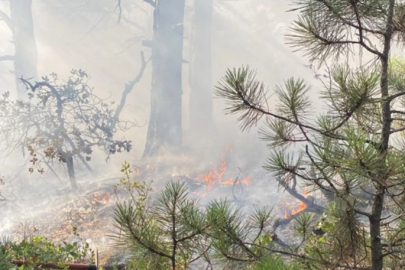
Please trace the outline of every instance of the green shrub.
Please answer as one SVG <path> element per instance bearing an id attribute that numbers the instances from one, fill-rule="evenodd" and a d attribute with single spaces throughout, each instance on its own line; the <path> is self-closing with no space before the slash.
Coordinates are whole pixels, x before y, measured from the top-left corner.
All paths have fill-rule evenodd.
<path id="1" fill-rule="evenodd" d="M 63 244 L 56 244 L 41 236 L 35 236 L 28 239 L 23 240 L 20 242 L 16 242 L 9 238 L 4 237 L 0 243 L 0 269 L 15 270 L 31 270 L 38 269 L 39 266 L 44 263 L 52 263 L 56 264 L 63 269 L 68 269 L 66 263 L 82 260 L 87 260 L 94 261 L 94 254 L 87 243 L 74 242 L 72 243 L 63 242 Z M 25 262 L 23 266 L 18 267 L 12 262 L 17 260 Z"/>

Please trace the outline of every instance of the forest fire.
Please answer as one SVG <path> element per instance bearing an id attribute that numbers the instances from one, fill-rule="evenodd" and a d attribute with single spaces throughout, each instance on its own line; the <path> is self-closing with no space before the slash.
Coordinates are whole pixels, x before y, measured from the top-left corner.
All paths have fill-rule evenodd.
<path id="1" fill-rule="evenodd" d="M 307 206 L 304 202 L 300 202 L 299 207 L 291 210 L 291 214 L 290 212 L 289 214 L 286 208 L 284 218 L 287 219 L 291 216 L 292 216 L 296 215 L 303 211 L 307 208 Z"/>
<path id="2" fill-rule="evenodd" d="M 308 205 L 301 201 L 298 207 L 299 208 L 294 208 L 290 211 L 287 210 L 289 209 L 285 209 L 284 218 L 287 219 L 300 213 L 306 209 L 307 209 Z M 307 197 L 309 193 L 308 188 L 305 188 L 303 193 L 304 197 Z"/>
<path id="3" fill-rule="evenodd" d="M 220 163 L 217 167 L 210 171 L 195 178 L 197 180 L 206 182 L 205 189 L 211 189 L 215 183 L 218 183 L 224 185 L 243 184 L 247 184 L 251 181 L 249 177 L 242 178 L 244 179 L 239 180 L 238 177 L 234 178 L 223 179 L 225 173 L 227 169 L 227 163 L 224 157 L 223 156 Z"/>

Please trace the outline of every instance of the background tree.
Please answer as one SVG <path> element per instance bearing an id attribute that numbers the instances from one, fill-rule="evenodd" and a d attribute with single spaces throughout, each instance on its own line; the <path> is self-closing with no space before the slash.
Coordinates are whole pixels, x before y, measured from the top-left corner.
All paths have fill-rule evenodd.
<path id="1" fill-rule="evenodd" d="M 403 139 L 395 135 L 403 128 L 393 128 L 392 121 L 403 122 L 404 81 L 397 74 L 389 72 L 390 49 L 396 43 L 403 44 L 404 5 L 400 1 L 320 1 L 300 0 L 295 3 L 300 14 L 298 20 L 294 23 L 288 36 L 290 44 L 299 50 L 303 50 L 313 63 L 324 64 L 330 59 L 335 61 L 326 76 L 327 82 L 320 96 L 329 108 L 329 112 L 318 117 L 315 123 L 311 119 L 311 100 L 308 95 L 309 87 L 302 79 L 288 79 L 284 86 L 275 88 L 279 103 L 274 113 L 268 106 L 268 97 L 263 85 L 255 79 L 255 74 L 247 68 L 229 70 L 217 90 L 217 94 L 228 102 L 227 113 L 241 113 L 242 130 L 253 126 L 263 117 L 267 122 L 262 135 L 272 148 L 266 168 L 280 175 L 287 173 L 301 179 L 308 185 L 327 193 L 334 193 L 328 206 L 336 210 L 332 212 L 342 224 L 329 232 L 320 245 L 312 247 L 312 254 L 323 267 L 338 264 L 345 268 L 361 267 L 374 270 L 383 269 L 384 263 L 390 268 L 402 267 L 400 262 L 404 246 L 401 234 L 403 227 L 402 205 L 404 186 L 403 177 L 405 172 L 402 164 L 404 159 Z M 356 56 L 359 50 L 371 58 L 373 64 L 350 67 L 348 62 L 339 63 L 343 56 Z M 293 179 L 279 178 L 279 183 L 284 186 L 293 183 Z M 302 148 L 295 156 L 290 145 Z M 350 237 L 344 240 L 337 235 Z M 333 250 L 324 246 L 335 247 Z"/>
<path id="2" fill-rule="evenodd" d="M 7 55 L 0 57 L 0 60 L 10 60 L 14 62 L 14 72 L 16 80 L 17 92 L 19 96 L 24 96 L 25 87 L 17 81 L 22 75 L 26 78 L 36 78 L 37 74 L 37 49 L 34 28 L 32 10 L 32 0 L 15 0 L 9 1 L 10 5 L 10 16 L 8 16 L 6 12 L 0 10 L 0 16 L 13 32 L 13 41 L 15 48 L 15 52 L 13 56 Z"/>
<path id="3" fill-rule="evenodd" d="M 126 140 L 116 140 L 112 137 L 118 129 L 124 131 L 135 124 L 119 121 L 119 115 L 124 105 L 128 91 L 124 91 L 121 103 L 114 110 L 113 105 L 93 94 L 92 89 L 87 83 L 88 75 L 82 70 L 73 70 L 70 79 L 65 83 L 60 83 L 56 74 L 52 74 L 48 77 L 44 77 L 43 81 L 33 84 L 26 80 L 22 80 L 31 92 L 27 101 L 17 100 L 10 100 L 8 93 L 3 94 L 0 104 L 0 112 L 2 120 L 0 135 L 2 139 L 3 154 L 5 158 L 15 149 L 28 148 L 31 165 L 30 172 L 37 170 L 41 173 L 45 172 L 40 163 L 42 161 L 48 164 L 55 159 L 66 164 L 72 189 L 77 189 L 74 166 L 74 157 L 76 157 L 90 170 L 89 162 L 94 147 L 102 147 L 108 155 L 131 150 L 131 142 Z M 126 86 L 130 90 L 136 82 L 136 80 Z M 145 67 L 144 65 L 140 74 L 142 74 Z"/>
<path id="4" fill-rule="evenodd" d="M 150 156 L 156 154 L 161 147 L 175 148 L 180 146 L 182 141 L 182 90 L 183 38 L 183 26 L 184 10 L 185 4 L 184 0 L 160 0 L 155 2 L 149 1 L 154 7 L 154 37 L 150 45 L 152 49 L 152 79 L 151 102 L 151 109 L 148 128 L 147 140 L 143 156 Z M 148 45 L 148 42 L 143 43 Z"/>

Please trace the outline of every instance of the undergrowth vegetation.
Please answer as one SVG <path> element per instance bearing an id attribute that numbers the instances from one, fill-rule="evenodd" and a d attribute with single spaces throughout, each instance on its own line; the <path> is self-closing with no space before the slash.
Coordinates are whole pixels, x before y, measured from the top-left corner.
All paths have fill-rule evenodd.
<path id="1" fill-rule="evenodd" d="M 129 163 L 124 163 L 122 169 L 125 176 L 116 187 L 116 192 L 125 191 L 127 196 L 120 195 L 121 199 L 117 202 L 114 211 L 114 223 L 116 230 L 113 236 L 120 247 L 128 251 L 132 255 L 127 263 L 130 269 L 189 269 L 196 266 L 206 265 L 207 269 L 287 269 L 302 269 L 302 261 L 294 261 L 291 265 L 284 262 L 281 255 L 290 253 L 291 247 L 280 249 L 279 245 L 273 240 L 275 236 L 272 229 L 273 221 L 270 209 L 257 207 L 247 210 L 236 206 L 227 200 L 213 200 L 205 207 L 199 204 L 198 200 L 189 196 L 187 185 L 183 182 L 177 181 L 169 181 L 160 193 L 153 194 L 146 184 L 140 181 L 130 179 L 131 171 Z M 306 230 L 298 226 L 301 231 Z"/>
<path id="2" fill-rule="evenodd" d="M 0 241 L 0 270 L 18 270 L 55 269 L 51 267 L 47 267 L 47 265 L 53 264 L 61 269 L 67 270 L 68 269 L 67 263 L 81 261 L 94 262 L 94 252 L 92 251 L 87 243 L 75 242 L 70 243 L 64 242 L 61 244 L 56 244 L 44 237 L 38 236 L 33 236 L 21 241 L 13 241 L 13 239 L 8 237 L 3 237 Z"/>
<path id="3" fill-rule="evenodd" d="M 114 229 L 112 237 L 128 259 L 125 263 L 128 269 L 189 269 L 195 266 L 203 265 L 211 269 L 221 268 L 255 270 L 267 269 L 290 270 L 302 269 L 302 262 L 296 261 L 286 263 L 281 255 L 289 253 L 287 249 L 277 250 L 277 245 L 273 239 L 271 210 L 257 207 L 246 211 L 226 200 L 211 201 L 208 206 L 204 207 L 194 198 L 190 196 L 185 182 L 168 182 L 162 191 L 156 194 L 146 183 L 135 179 L 131 179 L 131 169 L 129 163 L 125 162 L 121 168 L 124 176 L 114 188 L 117 198 L 114 209 Z M 88 244 L 80 241 L 72 242 L 55 243 L 42 236 L 28 235 L 21 241 L 17 241 L 9 237 L 3 237 L 0 242 L 0 269 L 14 270 L 55 269 L 69 269 L 68 264 L 74 262 L 95 263 L 95 254 Z M 118 269 L 116 264 L 98 269 Z M 78 232 L 72 231 L 77 236 Z"/>

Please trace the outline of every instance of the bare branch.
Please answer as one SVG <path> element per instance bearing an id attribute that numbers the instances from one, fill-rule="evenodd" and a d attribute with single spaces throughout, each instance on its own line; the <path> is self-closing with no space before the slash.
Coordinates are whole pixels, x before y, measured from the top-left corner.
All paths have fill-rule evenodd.
<path id="1" fill-rule="evenodd" d="M 0 56 L 0 61 L 13 61 L 15 60 L 15 56 L 9 55 L 3 55 L 5 56 Z"/>
<path id="2" fill-rule="evenodd" d="M 149 4 L 154 7 L 156 7 L 156 5 L 155 1 L 151 0 L 145 0 L 143 1 Z"/>
<path id="3" fill-rule="evenodd" d="M 133 87 L 140 81 L 146 68 L 147 64 L 150 61 L 145 61 L 145 57 L 143 52 L 140 53 L 141 59 L 141 67 L 136 77 L 131 81 L 125 84 L 125 88 L 122 94 L 120 103 L 115 111 L 114 115 L 111 122 L 110 123 L 109 128 L 112 132 L 115 129 L 117 122 L 122 111 L 126 103 L 127 98 L 128 94 L 132 91 Z"/>
<path id="4" fill-rule="evenodd" d="M 393 113 L 405 115 L 405 111 L 393 110 L 391 110 L 391 113 Z"/>
<path id="5" fill-rule="evenodd" d="M 0 19 L 4 21 L 10 29 L 11 30 L 13 31 L 14 27 L 13 22 L 9 16 L 4 12 L 0 10 Z"/>
<path id="6" fill-rule="evenodd" d="M 403 128 L 394 129 L 390 129 L 392 130 L 389 132 L 390 135 L 396 133 L 400 132 L 405 131 L 405 127 L 401 127 Z"/>
<path id="7" fill-rule="evenodd" d="M 400 91 L 402 92 L 398 92 L 385 98 L 386 101 L 387 99 L 387 102 L 390 102 L 395 99 L 401 96 L 405 95 L 405 91 Z"/>
<path id="8" fill-rule="evenodd" d="M 366 44 L 365 44 L 361 35 L 360 39 L 358 41 L 354 40 L 329 40 L 326 38 L 321 36 L 314 32 L 311 32 L 312 35 L 317 39 L 323 43 L 323 45 L 329 46 L 330 45 L 345 45 L 356 44 L 360 45 L 373 54 L 378 55 L 376 56 L 382 57 L 383 55 L 382 53 L 374 49 L 373 49 Z"/>
<path id="9" fill-rule="evenodd" d="M 119 24 L 121 19 L 122 13 L 121 0 L 117 0 L 117 5 L 115 9 L 116 11 L 118 8 L 119 13 L 118 14 L 118 18 L 117 23 Z"/>

